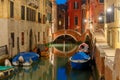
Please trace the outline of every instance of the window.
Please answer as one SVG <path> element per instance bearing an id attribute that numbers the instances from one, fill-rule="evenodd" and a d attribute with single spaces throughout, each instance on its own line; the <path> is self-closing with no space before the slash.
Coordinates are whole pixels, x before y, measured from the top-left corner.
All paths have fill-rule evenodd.
<path id="1" fill-rule="evenodd" d="M 86 4 L 86 0 L 82 0 L 82 4 Z"/>
<path id="2" fill-rule="evenodd" d="M 47 13 L 47 19 L 50 23 L 52 19 L 51 18 L 51 13 Z"/>
<path id="3" fill-rule="evenodd" d="M 21 6 L 21 19 L 24 20 L 25 20 L 25 6 Z"/>
<path id="4" fill-rule="evenodd" d="M 36 19 L 36 11 L 33 9 L 27 7 L 27 13 L 26 11 L 27 15 L 26 13 L 27 16 L 27 20 L 30 21 L 35 21 Z"/>
<path id="5" fill-rule="evenodd" d="M 43 24 L 45 24 L 46 20 L 46 18 L 44 14 L 43 16 Z"/>
<path id="6" fill-rule="evenodd" d="M 104 3 L 104 0 L 99 0 L 100 3 Z"/>
<path id="7" fill-rule="evenodd" d="M 70 16 L 68 16 L 68 26 L 70 26 Z"/>
<path id="8" fill-rule="evenodd" d="M 41 23 L 41 20 L 40 13 L 38 13 L 38 22 Z"/>
<path id="9" fill-rule="evenodd" d="M 78 9 L 78 2 L 75 1 L 74 4 L 74 9 Z"/>
<path id="10" fill-rule="evenodd" d="M 10 2 L 10 18 L 13 18 L 14 16 L 14 4 L 11 0 Z"/>
<path id="11" fill-rule="evenodd" d="M 111 6 L 111 10 L 112 8 L 111 12 L 106 12 L 106 22 L 109 23 L 114 22 L 114 6 Z"/>
<path id="12" fill-rule="evenodd" d="M 45 37 L 45 32 L 43 32 L 43 42 L 44 44 L 46 40 Z"/>
<path id="13" fill-rule="evenodd" d="M 40 32 L 38 32 L 38 43 L 40 40 Z"/>
<path id="14" fill-rule="evenodd" d="M 78 17 L 75 17 L 74 20 L 75 25 L 78 25 Z"/>
<path id="15" fill-rule="evenodd" d="M 22 32 L 21 35 L 21 44 L 24 45 L 24 32 Z"/>
<path id="16" fill-rule="evenodd" d="M 11 33 L 11 40 L 12 46 L 14 49 L 14 33 Z"/>
<path id="17" fill-rule="evenodd" d="M 118 42 L 120 42 L 120 31 L 118 31 Z"/>

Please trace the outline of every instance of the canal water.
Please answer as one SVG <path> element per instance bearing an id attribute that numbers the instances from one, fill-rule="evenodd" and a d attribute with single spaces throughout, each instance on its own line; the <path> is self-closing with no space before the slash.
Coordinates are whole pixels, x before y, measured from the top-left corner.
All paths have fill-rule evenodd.
<path id="1" fill-rule="evenodd" d="M 62 57 L 55 55 L 54 54 L 53 59 L 49 58 L 39 58 L 41 59 L 36 62 L 31 65 L 33 66 L 25 67 L 15 67 L 15 74 L 4 80 L 97 80 L 93 78 L 93 73 L 90 68 L 82 70 L 78 70 L 72 69 L 70 64 L 69 62 L 69 58 L 67 57 Z M 68 51 L 68 47 L 66 50 Z"/>

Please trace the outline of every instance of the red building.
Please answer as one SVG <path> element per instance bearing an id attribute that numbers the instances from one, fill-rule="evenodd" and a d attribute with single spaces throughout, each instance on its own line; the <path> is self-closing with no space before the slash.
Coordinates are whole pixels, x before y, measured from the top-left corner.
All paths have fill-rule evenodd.
<path id="1" fill-rule="evenodd" d="M 73 29 L 81 33 L 81 32 L 82 28 L 81 30 L 82 20 L 82 11 L 81 6 L 82 0 L 68 0 L 67 5 L 68 3 L 68 29 Z"/>
<path id="2" fill-rule="evenodd" d="M 87 20 L 85 28 L 88 29 L 92 29 L 90 30 L 95 31 L 96 29 L 100 29 L 103 28 L 104 18 L 103 20 L 104 14 L 104 0 L 86 0 L 86 20 Z"/>

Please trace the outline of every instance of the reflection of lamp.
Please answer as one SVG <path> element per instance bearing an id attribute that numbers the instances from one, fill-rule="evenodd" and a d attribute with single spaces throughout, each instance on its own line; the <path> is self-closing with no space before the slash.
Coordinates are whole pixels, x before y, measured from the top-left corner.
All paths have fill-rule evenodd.
<path id="1" fill-rule="evenodd" d="M 65 29 L 65 16 L 66 18 L 65 14 L 65 10 L 63 8 L 62 10 L 64 13 L 64 31 Z"/>
<path id="2" fill-rule="evenodd" d="M 65 9 L 62 9 L 62 10 L 64 13 L 64 38 L 65 38 L 66 33 L 65 28 L 65 19 L 66 15 L 65 17 L 66 13 L 65 15 Z M 65 43 L 66 45 L 65 41 L 65 39 L 63 42 L 63 50 L 65 53 Z M 65 55 L 66 55 L 67 54 L 65 54 Z"/>

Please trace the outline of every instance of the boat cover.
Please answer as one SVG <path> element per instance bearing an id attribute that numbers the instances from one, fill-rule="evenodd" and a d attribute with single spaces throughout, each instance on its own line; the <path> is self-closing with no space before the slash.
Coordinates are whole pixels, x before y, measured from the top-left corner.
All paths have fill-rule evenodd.
<path id="1" fill-rule="evenodd" d="M 90 61 L 90 56 L 83 52 L 76 52 L 71 58 L 70 56 L 71 66 L 72 68 L 77 69 L 82 69 L 88 67 L 89 64 L 88 63 L 89 59 Z"/>
<path id="2" fill-rule="evenodd" d="M 88 55 L 84 52 L 76 52 L 71 58 L 71 60 L 87 60 L 91 57 Z"/>
<path id="3" fill-rule="evenodd" d="M 22 56 L 23 57 L 25 62 L 30 62 L 30 59 L 32 59 L 32 61 L 37 61 L 39 59 L 39 55 L 37 53 L 33 52 L 19 52 L 21 53 L 17 53 L 19 54 L 15 56 L 12 60 L 12 62 L 14 62 L 18 61 L 19 57 Z"/>

